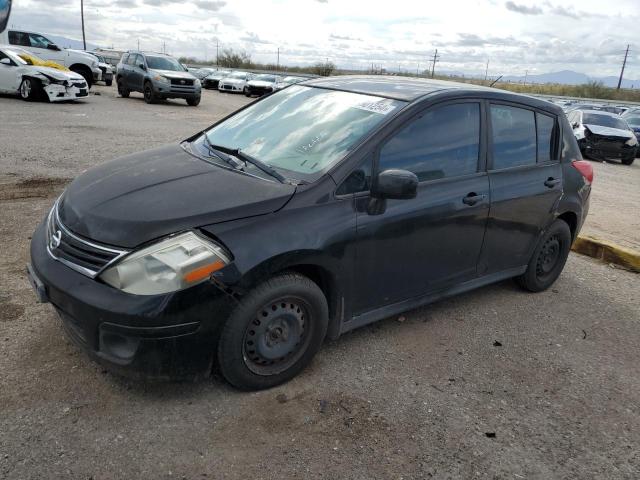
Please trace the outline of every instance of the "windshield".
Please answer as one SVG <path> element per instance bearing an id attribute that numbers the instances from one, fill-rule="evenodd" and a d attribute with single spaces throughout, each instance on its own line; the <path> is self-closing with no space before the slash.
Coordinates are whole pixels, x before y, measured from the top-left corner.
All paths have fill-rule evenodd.
<path id="1" fill-rule="evenodd" d="M 255 77 L 254 80 L 258 81 L 262 81 L 275 83 L 276 79 L 276 77 L 271 75 L 259 75 Z"/>
<path id="2" fill-rule="evenodd" d="M 165 57 L 148 56 L 146 57 L 148 68 L 158 70 L 181 71 L 186 71 L 183 67 L 176 59 L 169 57 Z"/>
<path id="3" fill-rule="evenodd" d="M 244 152 L 275 168 L 287 171 L 287 175 L 303 180 L 312 181 L 338 162 L 368 133 L 390 115 L 395 113 L 407 103 L 400 101 L 348 92 L 298 86 L 292 86 L 266 98 L 243 110 L 207 132 L 211 144 L 240 149 Z"/>
<path id="4" fill-rule="evenodd" d="M 629 117 L 625 117 L 624 119 L 629 125 L 634 126 L 640 126 L 640 116 L 631 116 Z"/>
<path id="5" fill-rule="evenodd" d="M 245 72 L 232 72 L 228 77 L 228 78 L 245 79 L 247 75 L 247 73 Z"/>
<path id="6" fill-rule="evenodd" d="M 618 118 L 607 115 L 596 114 L 592 113 L 584 113 L 583 118 L 583 124 L 591 124 L 613 128 L 624 130 L 628 130 L 627 124 L 622 120 Z"/>

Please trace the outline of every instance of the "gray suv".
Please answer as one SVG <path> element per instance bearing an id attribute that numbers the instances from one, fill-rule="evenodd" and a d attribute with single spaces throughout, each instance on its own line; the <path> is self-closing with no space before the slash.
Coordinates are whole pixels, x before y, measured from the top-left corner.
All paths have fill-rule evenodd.
<path id="1" fill-rule="evenodd" d="M 132 91 L 143 93 L 146 103 L 154 103 L 159 99 L 178 98 L 185 99 L 190 106 L 197 106 L 201 99 L 201 86 L 200 81 L 187 71 L 185 67 L 176 59 L 168 55 L 135 51 L 131 51 L 124 54 L 117 66 L 116 80 L 118 92 L 122 97 L 127 98 Z"/>

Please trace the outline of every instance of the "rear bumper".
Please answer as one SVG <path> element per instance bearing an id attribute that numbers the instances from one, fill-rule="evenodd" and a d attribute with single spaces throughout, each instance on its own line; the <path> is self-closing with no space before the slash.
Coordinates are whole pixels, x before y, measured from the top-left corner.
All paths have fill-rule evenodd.
<path id="1" fill-rule="evenodd" d="M 33 235 L 31 246 L 31 273 L 36 277 L 32 283 L 43 295 L 45 301 L 51 302 L 60 316 L 67 336 L 93 359 L 113 372 L 130 377 L 149 379 L 193 379 L 208 375 L 213 361 L 218 332 L 233 307 L 233 301 L 211 283 L 205 283 L 183 291 L 165 295 L 149 296 L 130 295 L 74 271 L 52 258 L 46 250 L 44 228 L 42 223 Z"/>

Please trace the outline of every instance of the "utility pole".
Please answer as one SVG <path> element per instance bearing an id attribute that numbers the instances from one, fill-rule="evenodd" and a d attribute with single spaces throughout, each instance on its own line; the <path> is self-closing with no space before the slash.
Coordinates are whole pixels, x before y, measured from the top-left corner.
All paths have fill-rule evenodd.
<path id="1" fill-rule="evenodd" d="M 137 41 L 137 50 L 140 51 L 140 42 L 138 38 Z"/>
<path id="2" fill-rule="evenodd" d="M 486 83 L 488 76 L 489 60 L 488 58 L 486 65 L 485 75 L 484 80 Z"/>
<path id="3" fill-rule="evenodd" d="M 439 58 L 438 51 L 438 49 L 436 49 L 433 57 L 432 64 L 431 78 L 434 78 L 435 70 L 435 66 Z"/>
<path id="4" fill-rule="evenodd" d="M 620 75 L 617 87 L 618 90 L 620 90 L 623 78 L 623 76 L 628 56 L 630 46 L 628 44 L 626 50 L 624 59 Z"/>
<path id="5" fill-rule="evenodd" d="M 166 54 L 166 43 L 167 42 L 163 41 L 163 54 Z"/>
<path id="6" fill-rule="evenodd" d="M 280 50 L 278 46 L 277 53 L 277 62 L 276 71 L 279 71 L 279 64 Z"/>
<path id="7" fill-rule="evenodd" d="M 524 86 L 526 86 L 528 74 L 528 70 L 526 70 L 525 73 L 524 82 Z"/>
<path id="8" fill-rule="evenodd" d="M 216 39 L 216 64 L 218 67 L 219 63 L 219 41 L 220 40 Z"/>
<path id="9" fill-rule="evenodd" d="M 81 14 L 82 30 L 83 42 L 84 50 L 88 49 L 87 48 L 86 43 L 85 29 L 84 16 L 84 0 L 80 0 L 81 6 Z"/>

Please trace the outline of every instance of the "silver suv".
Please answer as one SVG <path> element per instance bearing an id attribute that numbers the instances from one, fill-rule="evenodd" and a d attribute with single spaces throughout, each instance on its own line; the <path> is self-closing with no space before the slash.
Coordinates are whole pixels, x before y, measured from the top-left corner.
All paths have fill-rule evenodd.
<path id="1" fill-rule="evenodd" d="M 132 91 L 143 93 L 146 103 L 154 103 L 159 99 L 178 98 L 185 99 L 190 106 L 197 106 L 201 99 L 201 83 L 176 59 L 168 55 L 135 51 L 129 51 L 123 55 L 117 67 L 116 79 L 118 92 L 122 97 L 127 98 Z"/>

